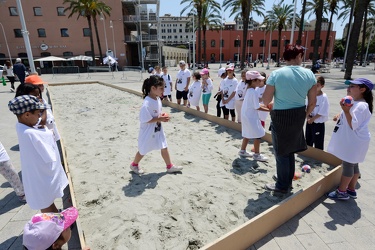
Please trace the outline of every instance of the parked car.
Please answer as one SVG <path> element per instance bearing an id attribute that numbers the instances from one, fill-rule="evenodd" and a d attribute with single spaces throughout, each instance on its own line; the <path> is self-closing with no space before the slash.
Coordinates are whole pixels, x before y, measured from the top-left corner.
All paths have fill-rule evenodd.
<path id="1" fill-rule="evenodd" d="M 0 65 L 0 79 L 2 77 L 3 71 L 4 66 Z"/>

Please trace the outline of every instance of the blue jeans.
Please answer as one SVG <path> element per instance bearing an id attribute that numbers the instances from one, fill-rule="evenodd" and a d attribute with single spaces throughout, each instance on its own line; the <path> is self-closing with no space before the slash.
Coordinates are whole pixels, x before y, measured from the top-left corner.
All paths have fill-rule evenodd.
<path id="1" fill-rule="evenodd" d="M 278 136 L 275 129 L 274 130 L 274 126 L 271 122 L 270 128 L 271 127 L 273 145 L 276 161 L 277 177 L 276 188 L 283 190 L 288 190 L 292 185 L 295 169 L 295 157 L 294 153 L 292 153 L 284 155 L 278 155 L 278 146 L 277 148 L 278 143 L 276 143 L 278 139 Z"/>

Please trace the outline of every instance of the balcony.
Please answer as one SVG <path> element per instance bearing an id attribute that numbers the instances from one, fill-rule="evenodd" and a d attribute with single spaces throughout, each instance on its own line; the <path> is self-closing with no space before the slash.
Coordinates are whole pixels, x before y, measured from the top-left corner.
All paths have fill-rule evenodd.
<path id="1" fill-rule="evenodd" d="M 146 22 L 151 22 L 158 21 L 156 16 L 154 15 L 147 15 L 141 14 L 141 16 L 140 20 Z M 122 17 L 125 23 L 128 22 L 139 22 L 139 16 L 137 15 L 127 15 Z"/>
<path id="2" fill-rule="evenodd" d="M 152 42 L 158 41 L 158 35 L 153 35 L 143 34 L 142 37 L 142 42 L 149 42 L 154 41 Z M 140 37 L 138 36 L 131 35 L 127 35 L 126 37 L 125 35 L 125 42 L 138 42 L 140 41 Z"/>

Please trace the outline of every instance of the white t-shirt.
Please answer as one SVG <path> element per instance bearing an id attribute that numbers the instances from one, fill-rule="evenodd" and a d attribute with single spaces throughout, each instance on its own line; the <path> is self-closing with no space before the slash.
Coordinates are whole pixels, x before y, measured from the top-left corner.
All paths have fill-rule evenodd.
<path id="1" fill-rule="evenodd" d="M 220 89 L 222 92 L 223 99 L 222 100 L 220 104 L 221 107 L 224 106 L 228 109 L 234 109 L 235 107 L 235 98 L 232 98 L 228 103 L 224 105 L 222 101 L 225 100 L 226 100 L 231 96 L 234 91 L 235 93 L 238 83 L 237 79 L 233 77 L 234 78 L 230 79 L 228 77 L 223 80 L 222 80 L 220 85 Z"/>
<path id="2" fill-rule="evenodd" d="M 167 148 L 167 143 L 165 135 L 163 128 L 162 123 L 147 123 L 152 119 L 160 116 L 162 111 L 162 105 L 161 101 L 158 96 L 156 101 L 148 96 L 146 96 L 140 111 L 140 117 L 139 115 L 140 123 L 140 128 L 138 140 L 138 149 L 140 154 L 144 155 L 151 151 L 160 149 Z"/>
<path id="3" fill-rule="evenodd" d="M 10 159 L 10 158 L 1 142 L 0 143 L 0 162 L 2 162 L 9 161 Z"/>
<path id="4" fill-rule="evenodd" d="M 328 120 L 329 112 L 329 104 L 327 95 L 324 92 L 322 95 L 318 95 L 316 98 L 316 105 L 314 109 L 311 114 L 311 116 L 314 116 L 318 114 L 320 115 L 322 115 L 313 122 L 315 123 L 323 123 L 327 121 Z"/>
<path id="5" fill-rule="evenodd" d="M 206 81 L 207 85 L 204 85 L 203 82 L 204 80 L 202 80 L 202 94 L 211 94 L 213 89 L 213 84 L 211 79 L 209 78 L 204 81 Z"/>
<path id="6" fill-rule="evenodd" d="M 188 79 L 189 78 L 191 77 L 191 74 L 189 70 L 188 69 L 182 70 L 181 71 L 181 68 L 177 74 L 177 80 L 176 78 L 177 84 L 177 90 L 180 91 L 184 91 L 185 86 L 186 87 Z"/>
<path id="7" fill-rule="evenodd" d="M 53 203 L 56 198 L 60 198 L 64 195 L 63 191 L 68 184 L 68 180 L 61 164 L 59 152 L 52 132 L 47 128 L 36 129 L 17 122 L 16 129 L 18 135 L 22 173 L 22 179 L 27 200 L 27 202 L 33 210 L 37 210 L 49 207 Z"/>
<path id="8" fill-rule="evenodd" d="M 265 131 L 261 124 L 258 113 L 258 110 L 260 106 L 259 101 L 258 95 L 253 88 L 248 88 L 246 92 L 245 98 L 242 106 L 241 113 L 241 121 L 242 133 L 242 137 L 250 139 L 260 138 L 265 135 Z"/>
<path id="9" fill-rule="evenodd" d="M 190 85 L 189 89 L 188 98 L 189 101 L 191 106 L 199 106 L 199 104 L 201 97 L 202 89 L 202 85 L 200 81 L 195 81 L 194 83 Z"/>
<path id="10" fill-rule="evenodd" d="M 163 79 L 165 83 L 164 96 L 171 95 L 172 89 L 172 79 L 170 75 L 168 74 L 162 74 L 161 76 Z"/>
<path id="11" fill-rule="evenodd" d="M 262 98 L 263 96 L 264 90 L 265 92 L 266 85 L 262 86 L 264 87 L 257 87 L 256 86 L 255 91 L 258 95 L 260 104 L 263 104 Z M 261 121 L 265 121 L 266 120 L 269 113 L 270 112 L 264 111 L 258 111 L 259 117 L 259 118 Z"/>
<path id="12" fill-rule="evenodd" d="M 371 136 L 368 127 L 370 120 L 372 114 L 370 113 L 367 102 L 362 101 L 354 101 L 350 111 L 352 118 L 352 130 L 350 127 L 343 112 L 342 111 L 335 127 L 330 141 L 328 146 L 327 151 L 342 160 L 351 163 L 360 163 L 364 161 L 366 154 L 368 150 Z"/>
<path id="13" fill-rule="evenodd" d="M 11 66 L 8 68 L 5 64 L 3 70 L 5 71 L 6 69 L 7 75 L 8 76 L 14 76 L 13 70 L 13 66 Z"/>
<path id="14" fill-rule="evenodd" d="M 235 100 L 244 100 L 247 88 L 247 84 L 242 80 L 238 83 L 236 90 Z"/>

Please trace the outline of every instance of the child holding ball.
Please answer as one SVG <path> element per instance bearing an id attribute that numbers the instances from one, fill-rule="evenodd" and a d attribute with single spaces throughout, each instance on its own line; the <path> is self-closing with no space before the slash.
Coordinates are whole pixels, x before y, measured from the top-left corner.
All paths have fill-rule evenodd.
<path id="1" fill-rule="evenodd" d="M 340 114 L 333 119 L 338 121 L 337 122 L 327 149 L 326 150 L 342 160 L 342 167 L 343 169 L 340 183 L 337 189 L 327 194 L 328 198 L 339 200 L 348 200 L 350 197 L 355 199 L 357 195 L 355 188 L 360 174 L 359 169 L 359 163 L 363 162 L 369 148 L 370 138 L 371 137 L 368 126 L 373 110 L 373 93 L 372 95 L 373 84 L 370 80 L 363 78 L 359 78 L 354 80 L 350 80 L 345 83 L 349 85 L 347 89 L 347 95 L 353 97 L 353 104 L 352 106 L 339 102 L 342 109 Z"/>
<path id="2" fill-rule="evenodd" d="M 172 164 L 168 150 L 166 138 L 161 122 L 168 122 L 170 118 L 168 114 L 162 112 L 162 105 L 160 97 L 163 96 L 163 93 L 165 86 L 163 79 L 158 76 L 151 76 L 143 82 L 142 90 L 144 101 L 140 111 L 140 130 L 138 140 L 138 150 L 133 161 L 130 165 L 130 169 L 137 174 L 143 174 L 144 170 L 140 168 L 139 163 L 144 156 L 144 155 L 153 150 L 161 149 L 161 154 L 166 164 L 167 173 L 180 172 L 182 168 Z"/>

